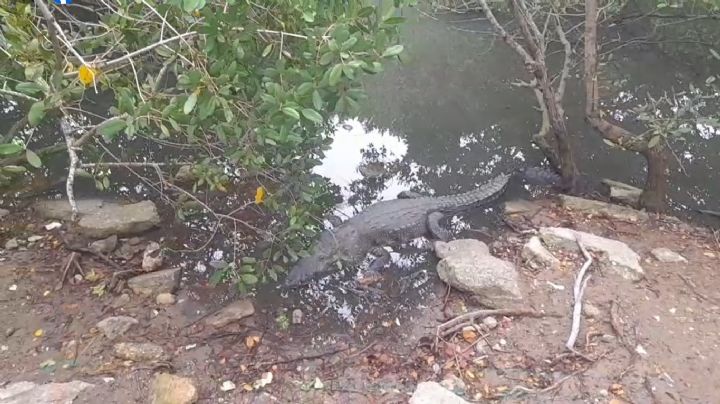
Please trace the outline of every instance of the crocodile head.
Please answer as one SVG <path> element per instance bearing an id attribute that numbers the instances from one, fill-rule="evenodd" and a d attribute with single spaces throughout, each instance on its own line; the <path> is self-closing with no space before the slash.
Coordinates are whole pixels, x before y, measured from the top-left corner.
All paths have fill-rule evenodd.
<path id="1" fill-rule="evenodd" d="M 308 283 L 314 277 L 319 274 L 328 272 L 332 270 L 336 251 L 337 242 L 331 232 L 323 232 L 311 255 L 301 258 L 292 268 L 285 279 L 284 286 L 287 288 L 300 286 Z"/>

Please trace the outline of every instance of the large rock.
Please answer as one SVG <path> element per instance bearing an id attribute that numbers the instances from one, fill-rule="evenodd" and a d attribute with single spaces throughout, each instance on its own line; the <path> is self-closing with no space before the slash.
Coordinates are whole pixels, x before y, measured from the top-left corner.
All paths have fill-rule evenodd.
<path id="1" fill-rule="evenodd" d="M 246 299 L 242 299 L 234 302 L 228 305 L 207 317 L 204 321 L 205 324 L 218 328 L 224 327 L 232 322 L 237 321 L 254 314 L 254 307 L 251 301 Z"/>
<path id="2" fill-rule="evenodd" d="M 539 237 L 533 235 L 528 242 L 523 247 L 521 254 L 521 256 L 525 262 L 529 264 L 531 267 L 536 268 L 545 266 L 554 270 L 559 269 L 560 265 L 560 260 L 553 255 L 542 243 Z"/>
<path id="3" fill-rule="evenodd" d="M 635 206 L 638 204 L 640 196 L 642 193 L 642 189 L 620 182 L 609 179 L 603 179 L 602 182 L 608 186 L 610 198 L 615 201 Z"/>
<path id="4" fill-rule="evenodd" d="M 567 195 L 560 195 L 560 199 L 563 207 L 573 210 L 595 215 L 627 221 L 636 222 L 643 222 L 649 220 L 649 215 L 645 212 L 626 207 L 598 201 L 585 199 Z"/>
<path id="5" fill-rule="evenodd" d="M 469 402 L 461 398 L 443 387 L 439 383 L 433 382 L 423 382 L 418 384 L 417 388 L 409 400 L 409 404 L 468 404 Z"/>
<path id="6" fill-rule="evenodd" d="M 181 267 L 174 268 L 140 275 L 128 280 L 128 287 L 136 294 L 147 296 L 154 296 L 161 293 L 173 293 L 178 288 L 180 279 Z"/>
<path id="7" fill-rule="evenodd" d="M 188 404 L 195 403 L 198 398 L 197 390 L 191 379 L 177 376 L 165 373 L 161 373 L 156 375 L 152 385 L 152 404 Z"/>
<path id="8" fill-rule="evenodd" d="M 459 254 L 468 251 L 473 251 L 473 253 L 485 255 L 490 254 L 488 246 L 482 241 L 474 239 L 459 239 L 448 242 L 438 241 L 434 242 L 434 250 L 439 259 L 443 259 L 449 256 Z"/>
<path id="9" fill-rule="evenodd" d="M 567 228 L 549 227 L 543 227 L 539 232 L 543 242 L 547 245 L 573 251 L 580 251 L 577 242 L 580 241 L 588 250 L 603 253 L 603 257 L 599 258 L 606 268 L 615 272 L 626 279 L 635 281 L 640 279 L 644 276 L 644 272 L 640 264 L 640 256 L 626 244 L 617 240 L 601 237 L 596 235 Z"/>
<path id="10" fill-rule="evenodd" d="M 155 204 L 151 201 L 143 201 L 136 203 L 123 205 L 112 202 L 107 202 L 95 199 L 77 200 L 79 213 L 78 232 L 93 238 L 105 238 L 114 234 L 123 236 L 142 233 L 160 224 L 160 218 Z M 33 208 L 45 219 L 70 220 L 72 212 L 69 203 L 64 200 L 54 200 L 50 201 L 41 201 L 34 204 Z"/>
<path id="11" fill-rule="evenodd" d="M 103 254 L 108 254 L 115 250 L 118 243 L 118 239 L 117 235 L 112 235 L 107 238 L 95 241 L 90 244 L 89 248 L 94 251 Z"/>
<path id="12" fill-rule="evenodd" d="M 114 355 L 118 358 L 126 360 L 139 361 L 152 361 L 167 360 L 168 357 L 161 346 L 153 343 L 135 343 L 129 342 L 127 343 L 119 343 L 114 346 Z"/>
<path id="13" fill-rule="evenodd" d="M 518 276 L 515 266 L 511 263 L 495 257 L 489 254 L 487 245 L 477 240 L 465 240 L 456 240 L 441 246 L 438 252 L 444 257 L 437 265 L 438 276 L 445 282 L 455 288 L 472 294 L 481 304 L 491 307 L 504 307 L 511 306 L 523 299 L 518 283 Z"/>
<path id="14" fill-rule="evenodd" d="M 536 203 L 522 199 L 513 200 L 505 202 L 504 207 L 504 211 L 505 215 L 525 214 L 532 215 L 536 214 L 542 207 Z"/>
<path id="15" fill-rule="evenodd" d="M 80 381 L 74 381 L 63 383 L 51 383 L 39 385 L 32 382 L 23 381 L 10 384 L 0 390 L 0 404 L 71 404 L 79 393 L 88 388 L 94 387 L 94 385 Z"/>
<path id="16" fill-rule="evenodd" d="M 651 254 L 659 261 L 665 263 L 672 263 L 687 262 L 687 259 L 681 255 L 667 248 L 656 248 L 651 251 Z"/>
<path id="17" fill-rule="evenodd" d="M 138 320 L 134 318 L 126 316 L 115 316 L 106 318 L 97 323 L 97 326 L 109 340 L 113 340 L 126 333 L 133 325 L 138 324 Z"/>

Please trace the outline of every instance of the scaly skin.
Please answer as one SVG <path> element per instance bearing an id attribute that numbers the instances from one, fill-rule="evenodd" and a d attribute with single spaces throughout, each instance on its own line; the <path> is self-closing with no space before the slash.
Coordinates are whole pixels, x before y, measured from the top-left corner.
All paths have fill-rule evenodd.
<path id="1" fill-rule="evenodd" d="M 336 268 L 334 264 L 338 259 L 351 265 L 358 265 L 372 248 L 400 244 L 428 234 L 428 217 L 435 212 L 446 214 L 453 213 L 485 204 L 503 192 L 511 175 L 501 174 L 481 186 L 475 190 L 460 194 L 436 197 L 423 197 L 411 199 L 400 199 L 377 202 L 364 211 L 348 220 L 333 230 L 327 230 L 322 233 L 310 256 L 303 258 L 297 262 L 286 278 L 285 286 L 289 287 L 301 285 L 317 275 L 329 272 Z"/>

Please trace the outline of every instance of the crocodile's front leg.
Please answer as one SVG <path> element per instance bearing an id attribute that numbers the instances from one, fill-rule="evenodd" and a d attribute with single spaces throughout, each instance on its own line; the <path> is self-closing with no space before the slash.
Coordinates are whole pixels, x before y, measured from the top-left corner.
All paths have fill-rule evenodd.
<path id="1" fill-rule="evenodd" d="M 440 222 L 444 216 L 441 212 L 433 212 L 428 215 L 427 220 L 427 227 L 430 234 L 432 236 L 436 239 L 443 241 L 449 241 L 452 237 L 451 233 L 443 227 L 441 226 Z"/>

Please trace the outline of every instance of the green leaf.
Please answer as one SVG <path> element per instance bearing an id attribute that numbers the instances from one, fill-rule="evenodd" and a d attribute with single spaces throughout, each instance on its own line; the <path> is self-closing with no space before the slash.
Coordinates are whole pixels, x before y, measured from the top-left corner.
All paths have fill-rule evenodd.
<path id="1" fill-rule="evenodd" d="M 391 17 L 383 21 L 384 24 L 393 25 L 399 24 L 404 22 L 407 19 L 403 17 Z"/>
<path id="2" fill-rule="evenodd" d="M 102 182 L 104 190 L 105 189 L 109 189 L 110 186 L 110 182 L 109 177 L 105 176 L 107 177 L 103 177 Z"/>
<path id="3" fill-rule="evenodd" d="M 34 103 L 33 103 L 29 110 L 28 115 L 28 122 L 31 127 L 37 126 L 41 122 L 45 115 L 45 106 L 43 101 L 39 101 Z"/>
<path id="4" fill-rule="evenodd" d="M 253 264 L 257 263 L 257 262 L 256 258 L 247 256 L 241 259 L 242 263 L 247 264 Z"/>
<path id="5" fill-rule="evenodd" d="M 314 87 L 313 83 L 309 82 L 305 82 L 298 86 L 296 91 L 298 95 L 303 96 L 309 93 L 313 88 Z"/>
<path id="6" fill-rule="evenodd" d="M 273 48 L 273 44 L 271 43 L 272 44 L 268 44 L 264 49 L 261 56 L 264 57 L 266 57 L 272 52 Z"/>
<path id="7" fill-rule="evenodd" d="M 127 126 L 126 122 L 120 119 L 113 119 L 109 121 L 102 124 L 98 127 L 98 133 L 107 141 L 113 140 L 115 136 Z"/>
<path id="8" fill-rule="evenodd" d="M 314 108 L 318 110 L 321 110 L 323 106 L 323 102 L 322 98 L 320 94 L 316 89 L 313 93 L 312 98 Z"/>
<path id="9" fill-rule="evenodd" d="M 318 124 L 322 123 L 323 119 L 321 115 L 316 111 L 312 109 L 306 108 L 302 110 L 302 115 L 307 119 L 313 122 Z"/>
<path id="10" fill-rule="evenodd" d="M 358 41 L 358 38 L 353 36 L 354 37 L 351 37 L 341 44 L 340 48 L 342 51 L 346 51 L 351 49 Z"/>
<path id="11" fill-rule="evenodd" d="M 661 135 L 657 135 L 653 137 L 652 137 L 648 143 L 648 148 L 652 149 L 658 145 L 662 139 L 662 137 Z"/>
<path id="12" fill-rule="evenodd" d="M 12 165 L 3 166 L 0 170 L 7 173 L 14 174 L 18 174 L 26 172 L 27 170 L 25 167 L 21 166 Z"/>
<path id="13" fill-rule="evenodd" d="M 326 52 L 320 57 L 319 62 L 320 65 L 325 66 L 329 64 L 334 60 L 336 56 L 333 52 Z"/>
<path id="14" fill-rule="evenodd" d="M 16 91 L 29 95 L 33 95 L 43 91 L 43 87 L 36 83 L 30 83 L 24 82 L 26 83 L 19 83 L 15 88 Z"/>
<path id="15" fill-rule="evenodd" d="M 342 72 L 342 69 L 343 65 L 341 64 L 336 64 L 331 70 L 329 76 L 328 81 L 331 86 L 334 86 L 338 84 L 340 80 Z"/>
<path id="16" fill-rule="evenodd" d="M 241 275 L 241 279 L 244 284 L 249 285 L 253 285 L 257 283 L 258 279 L 256 275 L 247 273 Z"/>
<path id="17" fill-rule="evenodd" d="M 289 107 L 283 107 L 282 110 L 283 113 L 288 116 L 297 120 L 301 119 L 300 118 L 300 115 L 296 109 Z"/>
<path id="18" fill-rule="evenodd" d="M 218 270 L 213 273 L 208 280 L 208 282 L 211 286 L 215 287 L 216 286 L 223 281 L 226 276 L 226 271 L 222 270 Z"/>
<path id="19" fill-rule="evenodd" d="M 40 158 L 36 153 L 29 149 L 26 149 L 26 159 L 30 165 L 36 168 L 40 168 L 42 166 L 42 162 Z"/>
<path id="20" fill-rule="evenodd" d="M 190 114 L 193 110 L 194 109 L 198 99 L 198 92 L 196 91 L 191 94 L 190 95 L 185 102 L 183 108 L 183 113 L 186 115 Z"/>
<path id="21" fill-rule="evenodd" d="M 182 0 L 183 10 L 189 13 L 195 10 L 200 8 L 201 0 Z M 204 3 L 204 1 L 201 2 Z"/>
<path id="22" fill-rule="evenodd" d="M 0 144 L 0 155 L 13 155 L 23 150 L 23 146 L 13 143 L 7 143 L 5 144 Z"/>
<path id="23" fill-rule="evenodd" d="M 404 49 L 403 45 L 395 45 L 388 47 L 384 52 L 382 56 L 383 57 L 390 57 L 399 55 L 403 50 Z"/>

